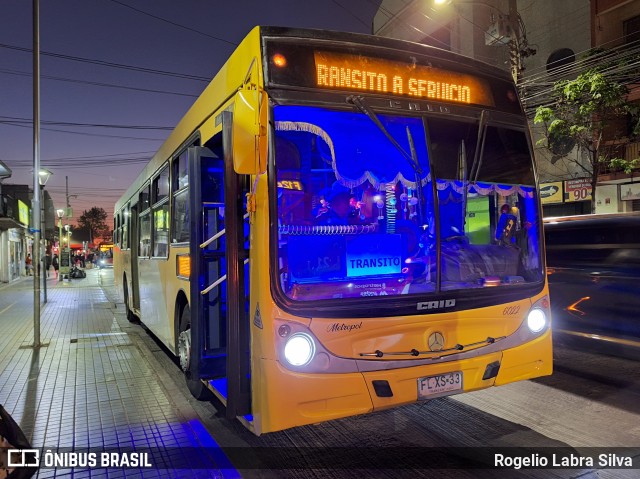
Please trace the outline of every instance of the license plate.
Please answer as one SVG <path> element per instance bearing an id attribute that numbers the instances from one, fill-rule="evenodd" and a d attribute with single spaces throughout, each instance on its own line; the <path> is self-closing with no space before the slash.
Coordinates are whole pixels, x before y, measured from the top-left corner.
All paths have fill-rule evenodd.
<path id="1" fill-rule="evenodd" d="M 453 392 L 462 390 L 463 382 L 463 376 L 462 372 L 452 372 L 443 374 L 421 378 L 418 378 L 418 399 L 424 399 L 433 397 L 439 395 L 445 395 Z"/>

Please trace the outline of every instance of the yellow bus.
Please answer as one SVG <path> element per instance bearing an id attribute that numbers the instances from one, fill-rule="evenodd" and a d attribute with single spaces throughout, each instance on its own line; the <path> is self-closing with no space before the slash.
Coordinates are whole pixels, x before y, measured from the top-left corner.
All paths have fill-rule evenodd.
<path id="1" fill-rule="evenodd" d="M 512 80 L 505 72 L 471 59 L 423 45 L 367 35 L 258 26 L 247 35 L 114 208 L 114 275 L 130 320 L 141 320 L 178 358 L 193 396 L 216 395 L 225 405 L 227 418 L 239 418 L 255 435 L 552 374 L 552 349 L 548 289 L 545 276 L 540 202 L 527 122 Z"/>
<path id="2" fill-rule="evenodd" d="M 98 253 L 96 253 L 98 256 L 97 265 L 100 269 L 105 268 L 109 268 L 113 266 L 113 251 L 114 245 L 110 242 L 101 242 L 98 247 Z"/>

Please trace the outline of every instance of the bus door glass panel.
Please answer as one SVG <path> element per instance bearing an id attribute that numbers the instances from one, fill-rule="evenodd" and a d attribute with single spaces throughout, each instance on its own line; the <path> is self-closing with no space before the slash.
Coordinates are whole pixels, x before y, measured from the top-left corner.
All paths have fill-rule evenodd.
<path id="1" fill-rule="evenodd" d="M 363 113 L 352 111 L 336 111 L 324 108 L 292 106 L 279 106 L 274 109 L 276 140 L 277 196 L 280 287 L 289 298 L 300 301 L 409 294 L 418 294 L 435 289 L 432 270 L 435 264 L 434 205 L 424 126 L 421 119 L 379 114 L 378 119 L 403 150 L 399 150 L 372 120 Z"/>
<path id="2" fill-rule="evenodd" d="M 526 135 L 523 131 L 490 125 L 482 128 L 478 122 L 437 119 L 428 119 L 430 153 L 436 179 L 440 223 L 442 290 L 505 286 L 542 280 L 540 253 L 540 220 L 537 203 L 533 164 Z"/>
<path id="3" fill-rule="evenodd" d="M 167 258 L 168 254 L 168 249 L 169 217 L 169 205 L 167 201 L 161 205 L 153 207 L 153 257 Z"/>
<path id="4" fill-rule="evenodd" d="M 159 174 L 153 179 L 151 191 L 152 196 L 151 201 L 153 206 L 152 210 L 153 222 L 152 230 L 153 256 L 164 258 L 168 257 L 169 231 L 170 222 L 169 211 L 169 205 L 167 200 L 169 193 L 169 166 L 163 167 Z"/>
<path id="5" fill-rule="evenodd" d="M 189 189 L 185 189 L 175 194 L 173 200 L 173 218 L 172 239 L 172 243 L 185 243 L 189 242 L 190 236 L 190 221 L 188 204 L 189 205 Z"/>
<path id="6" fill-rule="evenodd" d="M 148 184 L 140 191 L 138 204 L 139 210 L 139 229 L 138 258 L 149 258 L 151 254 L 151 218 L 150 207 L 151 203 L 150 188 L 150 184 Z"/>
<path id="7" fill-rule="evenodd" d="M 155 204 L 167 197 L 169 193 L 169 170 L 168 166 L 165 166 L 157 177 L 153 180 L 152 197 L 152 203 Z"/>
<path id="8" fill-rule="evenodd" d="M 129 248 L 129 236 L 128 232 L 129 220 L 129 208 L 128 203 L 122 213 L 121 222 L 121 247 L 124 251 Z"/>
<path id="9" fill-rule="evenodd" d="M 132 278 L 138 278 L 139 274 L 138 265 L 138 248 L 135 246 L 139 244 L 140 238 L 138 206 L 138 203 L 131 205 L 130 214 L 130 229 L 132 238 L 130 243 L 131 255 L 131 274 Z M 140 309 L 140 294 L 139 281 L 132 281 L 133 308 Z"/>
<path id="10" fill-rule="evenodd" d="M 139 243 L 138 258 L 149 258 L 151 251 L 151 216 L 149 210 L 141 215 L 139 220 L 140 234 Z"/>
<path id="11" fill-rule="evenodd" d="M 150 206 L 150 185 L 148 184 L 140 191 L 139 196 L 139 201 L 138 203 L 140 208 L 140 212 L 143 212 L 147 210 Z"/>
<path id="12" fill-rule="evenodd" d="M 202 157 L 201 162 L 201 185 L 203 233 L 203 243 L 225 228 L 224 217 L 224 164 L 222 158 L 216 158 Z M 206 295 L 204 299 L 204 310 L 206 329 L 206 344 L 208 349 L 216 350 L 226 347 L 226 281 L 223 281 Z M 208 286 L 226 274 L 226 263 L 225 259 L 226 243 L 226 237 L 224 235 L 207 245 L 203 252 L 205 259 L 205 285 Z"/>

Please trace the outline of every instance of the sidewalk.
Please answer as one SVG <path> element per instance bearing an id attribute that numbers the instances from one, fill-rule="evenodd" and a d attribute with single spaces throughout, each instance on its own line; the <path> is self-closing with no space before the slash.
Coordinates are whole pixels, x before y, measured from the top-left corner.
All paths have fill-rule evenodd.
<path id="1" fill-rule="evenodd" d="M 113 270 L 88 269 L 86 278 L 59 282 L 50 277 L 47 283 L 48 302 L 41 305 L 41 342 L 46 346 L 33 350 L 33 277 L 28 277 L 11 284 L 0 284 L 0 402 L 20 425 L 34 447 L 61 451 L 70 449 L 98 451 L 147 450 L 152 451 L 154 468 L 41 468 L 35 478 L 58 477 L 74 478 L 87 477 L 221 477 L 238 476 L 234 471 L 217 469 L 214 462 L 206 455 L 194 465 L 193 456 L 196 447 L 216 445 L 200 422 L 196 413 L 178 400 L 162 385 L 150 354 L 141 347 L 126 319 L 123 305 L 116 296 L 113 284 Z"/>

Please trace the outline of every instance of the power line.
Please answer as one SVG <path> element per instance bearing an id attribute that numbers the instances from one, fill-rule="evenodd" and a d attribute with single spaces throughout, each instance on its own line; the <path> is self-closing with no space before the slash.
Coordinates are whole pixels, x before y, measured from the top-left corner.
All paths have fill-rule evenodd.
<path id="1" fill-rule="evenodd" d="M 525 107 L 525 111 L 528 117 L 533 117 L 538 107 L 556 105 L 556 100 L 553 94 L 558 80 L 576 77 L 579 72 L 593 70 L 597 67 L 597 71 L 606 79 L 628 88 L 631 85 L 638 84 L 638 71 L 640 71 L 640 46 L 625 52 L 614 53 L 616 52 L 605 51 L 562 69 L 563 74 L 557 74 L 553 72 L 541 81 L 530 81 L 522 86 L 521 95 Z M 617 60 L 627 61 L 628 63 L 616 64 Z M 608 67 L 602 65 L 607 65 L 607 61 L 611 63 Z"/>
<path id="2" fill-rule="evenodd" d="M 169 24 L 192 32 L 202 35 L 215 40 L 226 43 L 233 46 L 237 46 L 239 43 L 230 41 L 219 37 L 214 36 L 209 34 L 177 23 L 158 16 L 144 11 L 131 6 L 117 0 L 110 0 L 110 1 L 119 5 L 130 9 L 139 13 Z"/>
<path id="3" fill-rule="evenodd" d="M 360 23 L 366 27 L 368 28 L 372 26 L 367 24 L 366 23 L 366 22 L 359 17 L 337 1 L 338 0 L 331 0 L 333 3 L 348 13 Z M 116 0 L 111 0 L 114 1 Z"/>
<path id="4" fill-rule="evenodd" d="M 156 153 L 155 151 L 142 151 L 144 152 L 122 153 L 109 154 L 103 155 L 83 156 L 69 157 L 55 158 L 51 158 L 43 160 L 44 161 L 68 160 L 81 159 L 88 159 L 101 158 L 99 159 L 118 156 L 126 156 L 141 155 L 143 154 L 148 155 L 152 155 Z"/>
<path id="5" fill-rule="evenodd" d="M 127 86 L 101 82 L 97 82 L 60 77 L 44 75 L 40 75 L 40 79 L 46 79 L 58 81 L 89 85 L 94 86 L 113 88 L 130 90 L 134 91 L 154 93 L 181 96 L 196 98 L 199 96 L 198 95 L 160 90 Z M 14 71 L 10 70 L 0 69 L 0 73 L 21 76 L 32 77 L 32 73 L 28 72 Z"/>
<path id="6" fill-rule="evenodd" d="M 117 135 L 110 135 L 94 133 L 63 130 L 55 128 L 46 128 L 44 127 L 40 129 L 43 130 L 60 133 L 71 134 L 85 136 L 102 137 L 106 138 L 123 139 L 131 140 L 150 141 L 164 141 L 164 139 L 148 138 L 140 137 L 136 137 Z M 22 128 L 27 128 L 31 130 L 32 126 L 18 122 L 4 121 L 0 121 L 1 125 L 17 127 Z"/>
<path id="7" fill-rule="evenodd" d="M 49 162 L 43 161 L 42 163 L 43 167 L 52 168 L 86 168 L 105 167 L 105 163 L 103 159 L 98 161 L 86 162 L 68 162 L 70 161 L 55 163 L 57 162 Z M 124 165 L 145 164 L 149 162 L 149 157 L 143 158 L 133 158 L 121 159 L 109 161 L 108 165 L 111 166 Z M 12 169 L 21 169 L 25 168 L 32 169 L 32 166 L 25 162 L 19 162 L 11 165 Z"/>
<path id="8" fill-rule="evenodd" d="M 68 126 L 85 127 L 106 128 L 143 130 L 151 130 L 172 131 L 174 127 L 162 126 L 129 125 L 123 124 L 103 124 L 81 123 L 70 122 L 50 121 L 42 121 L 40 123 L 55 126 Z M 20 117 L 0 116 L 0 123 L 3 122 L 20 123 L 31 124 L 33 119 Z"/>
<path id="9" fill-rule="evenodd" d="M 40 51 L 40 55 L 84 63 L 128 70 L 159 75 L 199 81 L 205 82 L 209 82 L 211 78 L 207 78 L 199 76 L 160 70 L 106 61 L 73 56 L 69 55 L 43 51 Z M 0 43 L 0 48 L 4 48 L 27 53 L 32 53 L 32 49 L 8 44 Z"/>

